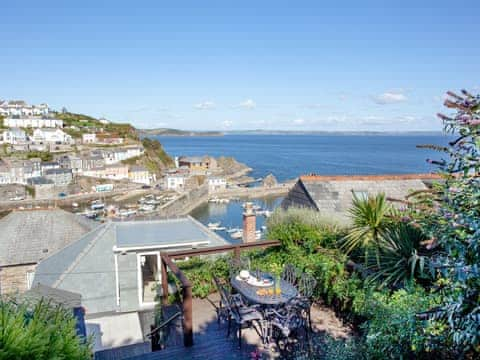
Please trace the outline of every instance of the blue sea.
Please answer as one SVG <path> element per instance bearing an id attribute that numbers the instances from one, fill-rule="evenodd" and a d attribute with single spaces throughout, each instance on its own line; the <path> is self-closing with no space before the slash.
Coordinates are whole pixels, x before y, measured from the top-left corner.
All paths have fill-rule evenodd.
<path id="1" fill-rule="evenodd" d="M 428 172 L 435 169 L 426 162 L 426 158 L 439 158 L 443 155 L 429 150 L 415 148 L 420 144 L 432 144 L 445 145 L 450 138 L 442 135 L 226 135 L 221 137 L 155 137 L 161 142 L 168 153 L 173 156 L 192 155 L 232 156 L 239 161 L 244 163 L 253 169 L 251 176 L 255 178 L 263 177 L 272 172 L 281 181 L 295 178 L 303 174 L 313 173 L 325 175 L 370 174 L 392 174 Z"/>
<path id="2" fill-rule="evenodd" d="M 378 135 L 372 136 L 334 135 L 227 135 L 222 137 L 156 137 L 164 146 L 167 152 L 172 156 L 193 155 L 231 156 L 253 168 L 251 175 L 256 178 L 272 173 L 280 180 L 292 179 L 304 174 L 311 173 L 340 175 L 345 174 L 389 174 L 430 172 L 434 168 L 426 162 L 426 158 L 439 158 L 443 155 L 430 150 L 418 149 L 415 145 L 424 144 L 434 144 L 445 145 L 450 138 L 440 135 Z M 227 204 L 219 204 L 205 203 L 190 213 L 191 215 L 206 225 L 210 222 L 219 222 L 227 228 L 242 228 L 242 203 L 245 199 Z M 255 198 L 255 203 L 264 209 L 273 210 L 281 203 L 283 197 Z M 218 233 L 231 243 L 236 243 L 225 230 Z M 265 224 L 265 218 L 257 216 L 257 230 Z"/>

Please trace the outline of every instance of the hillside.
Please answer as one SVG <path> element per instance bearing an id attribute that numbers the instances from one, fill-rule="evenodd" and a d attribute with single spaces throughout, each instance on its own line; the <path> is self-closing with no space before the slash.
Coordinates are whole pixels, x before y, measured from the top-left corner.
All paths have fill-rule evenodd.
<path id="1" fill-rule="evenodd" d="M 166 128 L 158 128 L 154 129 L 138 129 L 139 134 L 142 136 L 200 136 L 221 136 L 225 135 L 221 132 L 215 131 L 189 131 L 176 129 Z"/>
<path id="2" fill-rule="evenodd" d="M 56 117 L 64 122 L 65 131 L 75 138 L 80 138 L 84 133 L 93 132 L 97 132 L 101 130 L 132 140 L 140 140 L 136 129 L 132 125 L 124 123 L 118 123 L 110 122 L 105 124 L 98 119 L 87 115 L 67 112 L 59 112 L 54 115 Z M 77 129 L 68 128 L 73 126 Z"/>
<path id="3" fill-rule="evenodd" d="M 174 166 L 174 162 L 172 158 L 167 154 L 160 143 L 156 140 L 146 138 L 142 140 L 142 144 L 145 150 L 144 155 L 126 160 L 122 161 L 122 163 L 130 165 L 141 165 L 146 167 L 150 172 L 160 175 L 162 170 L 168 167 Z"/>

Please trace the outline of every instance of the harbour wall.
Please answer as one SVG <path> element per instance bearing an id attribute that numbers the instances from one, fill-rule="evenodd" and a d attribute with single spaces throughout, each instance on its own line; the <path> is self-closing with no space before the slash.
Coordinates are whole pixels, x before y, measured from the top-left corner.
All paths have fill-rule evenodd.
<path id="1" fill-rule="evenodd" d="M 279 195 L 286 195 L 294 185 L 294 182 L 284 183 L 275 185 L 270 187 L 266 187 L 262 186 L 245 188 L 233 188 L 227 189 L 223 191 L 218 191 L 210 194 L 211 197 L 225 198 L 238 197 L 247 197 L 251 198 L 268 196 Z"/>

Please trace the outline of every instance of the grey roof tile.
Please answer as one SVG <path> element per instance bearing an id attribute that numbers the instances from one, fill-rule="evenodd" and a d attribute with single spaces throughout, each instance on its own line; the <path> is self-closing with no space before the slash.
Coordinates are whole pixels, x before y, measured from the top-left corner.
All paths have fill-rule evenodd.
<path id="1" fill-rule="evenodd" d="M 99 224 L 85 219 L 73 214 L 60 209 L 52 209 L 50 210 L 32 210 L 16 211 L 12 212 L 0 220 L 0 262 L 0 266 L 35 263 L 75 241 L 94 228 Z"/>

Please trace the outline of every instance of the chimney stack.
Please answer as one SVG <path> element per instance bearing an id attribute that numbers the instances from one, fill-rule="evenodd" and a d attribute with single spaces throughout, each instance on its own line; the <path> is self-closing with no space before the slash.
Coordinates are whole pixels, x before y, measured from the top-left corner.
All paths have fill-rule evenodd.
<path id="1" fill-rule="evenodd" d="M 253 210 L 251 201 L 245 204 L 245 210 L 243 214 L 243 242 L 247 243 L 256 242 L 256 216 Z"/>

